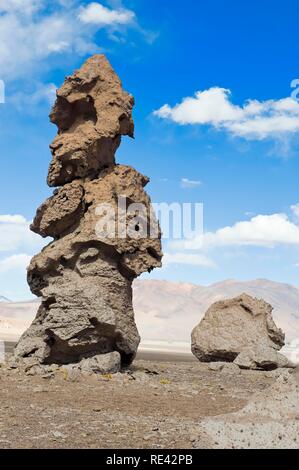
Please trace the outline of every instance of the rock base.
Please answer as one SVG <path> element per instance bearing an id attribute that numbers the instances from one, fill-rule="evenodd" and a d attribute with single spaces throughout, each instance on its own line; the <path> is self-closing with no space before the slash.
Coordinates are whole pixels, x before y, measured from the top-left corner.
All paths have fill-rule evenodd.
<path id="1" fill-rule="evenodd" d="M 121 362 L 121 355 L 115 351 L 110 353 L 94 355 L 90 357 L 84 358 L 79 363 L 72 363 L 65 365 L 52 364 L 50 365 L 42 364 L 35 361 L 29 360 L 28 361 L 11 359 L 8 363 L 8 367 L 11 369 L 18 369 L 25 372 L 26 375 L 32 375 L 49 376 L 60 371 L 67 374 L 68 376 L 80 373 L 89 375 L 92 374 L 114 374 L 120 372 L 122 367 Z"/>

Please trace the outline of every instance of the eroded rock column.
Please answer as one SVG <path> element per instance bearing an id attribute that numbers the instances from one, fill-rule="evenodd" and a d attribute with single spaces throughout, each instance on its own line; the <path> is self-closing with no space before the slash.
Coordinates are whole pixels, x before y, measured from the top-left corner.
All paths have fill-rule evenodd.
<path id="1" fill-rule="evenodd" d="M 149 180 L 132 168 L 115 164 L 115 153 L 121 142 L 121 135 L 134 136 L 132 113 L 134 98 L 123 90 L 121 83 L 104 55 L 92 56 L 74 75 L 67 78 L 57 93 L 57 99 L 50 116 L 51 120 L 58 128 L 58 134 L 51 145 L 52 157 L 48 175 L 48 185 L 56 188 L 52 197 L 45 201 L 38 210 L 31 229 L 43 237 L 52 237 L 53 241 L 33 258 L 28 269 L 28 282 L 32 292 L 43 299 L 36 318 L 20 340 L 15 351 L 16 360 L 33 364 L 71 364 L 101 372 L 114 372 L 133 361 L 140 341 L 134 318 L 132 303 L 132 282 L 140 274 L 161 266 L 161 233 L 148 196 L 143 189 Z"/>

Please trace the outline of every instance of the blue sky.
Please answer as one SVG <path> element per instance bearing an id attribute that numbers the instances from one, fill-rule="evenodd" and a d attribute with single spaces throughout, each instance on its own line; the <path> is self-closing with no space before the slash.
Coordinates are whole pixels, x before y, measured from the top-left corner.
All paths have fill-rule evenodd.
<path id="1" fill-rule="evenodd" d="M 243 2 L 216 0 L 212 2 L 188 0 L 134 0 L 93 2 L 70 0 L 51 1 L 43 0 L 0 0 L 0 78 L 5 82 L 6 102 L 0 105 L 1 168 L 0 179 L 0 293 L 14 299 L 22 299 L 30 295 L 25 282 L 25 267 L 31 256 L 41 248 L 43 240 L 28 231 L 28 223 L 34 216 L 36 209 L 51 192 L 45 182 L 50 156 L 48 147 L 56 132 L 48 117 L 55 88 L 90 55 L 96 52 L 104 52 L 121 78 L 125 89 L 134 94 L 136 101 L 134 116 L 136 127 L 136 140 L 124 139 L 117 155 L 118 162 L 131 165 L 152 178 L 148 190 L 154 202 L 202 202 L 204 206 L 204 222 L 205 232 L 203 245 L 199 247 L 196 238 L 191 242 L 164 240 L 165 266 L 151 274 L 152 278 L 207 284 L 229 278 L 241 279 L 264 278 L 296 284 L 299 272 L 299 211 L 298 166 L 299 107 L 295 88 L 291 88 L 291 82 L 299 77 L 299 67 L 296 48 L 298 40 L 298 4 L 291 0 L 280 1 L 270 0 Z"/>

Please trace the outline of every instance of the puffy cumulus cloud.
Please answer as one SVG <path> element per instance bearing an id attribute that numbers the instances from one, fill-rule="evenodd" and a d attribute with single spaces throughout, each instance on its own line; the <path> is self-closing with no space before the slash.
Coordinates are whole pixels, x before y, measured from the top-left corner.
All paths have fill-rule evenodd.
<path id="1" fill-rule="evenodd" d="M 198 180 L 191 180 L 187 178 L 182 178 L 180 184 L 183 189 L 191 189 L 196 188 L 200 186 L 201 186 L 202 182 Z"/>
<path id="2" fill-rule="evenodd" d="M 83 39 L 84 33 L 80 28 L 76 31 L 76 21 L 68 12 L 63 9 L 59 12 L 43 13 L 43 2 L 41 2 L 40 8 L 36 9 L 32 15 L 23 15 L 22 8 L 11 10 L 0 16 L 0 67 L 3 78 L 7 80 L 11 80 L 30 73 L 45 59 L 51 55 L 66 52 L 80 53 L 80 43 Z"/>
<path id="3" fill-rule="evenodd" d="M 6 223 L 11 224 L 26 224 L 26 219 L 21 215 L 0 215 L 0 223 L 2 224 Z"/>
<path id="4" fill-rule="evenodd" d="M 217 125 L 223 122 L 234 120 L 241 117 L 242 111 L 239 107 L 231 104 L 229 100 L 229 90 L 214 87 L 208 90 L 196 92 L 195 97 L 185 97 L 181 103 L 172 108 L 168 105 L 165 105 L 157 111 L 153 113 L 162 118 L 168 118 L 179 124 L 210 124 Z"/>
<path id="5" fill-rule="evenodd" d="M 201 267 L 215 268 L 216 266 L 214 262 L 206 256 L 202 254 L 190 253 L 183 253 L 177 252 L 179 253 L 165 253 L 163 259 L 163 265 L 165 266 L 175 264 L 182 265 L 203 266 Z"/>
<path id="6" fill-rule="evenodd" d="M 299 132 L 299 103 L 291 97 L 278 100 L 272 100 L 260 101 L 251 99 L 246 101 L 243 106 L 239 106 L 232 103 L 230 90 L 218 87 L 211 87 L 210 89 L 196 92 L 195 96 L 185 98 L 178 104 L 172 107 L 167 104 L 163 106 L 153 114 L 164 119 L 168 119 L 181 125 L 193 124 L 202 125 L 209 125 L 217 129 L 224 130 L 235 136 L 242 137 L 249 140 L 263 140 L 269 138 L 282 138 L 287 135 L 294 134 Z"/>
<path id="7" fill-rule="evenodd" d="M 257 215 L 246 221 L 240 221 L 231 226 L 227 226 L 219 229 L 214 232 L 207 232 L 202 235 L 196 236 L 192 240 L 175 241 L 171 243 L 171 247 L 180 250 L 209 250 L 221 247 L 231 247 L 250 246 L 272 248 L 280 245 L 299 246 L 299 227 L 288 218 L 287 214 L 280 213 L 269 215 Z"/>
<path id="8" fill-rule="evenodd" d="M 26 252 L 33 253 L 41 249 L 41 248 L 46 242 L 42 240 L 40 236 L 30 231 L 30 221 L 28 221 L 21 215 L 0 215 L 0 253 L 10 253 L 14 255 Z"/>
<path id="9" fill-rule="evenodd" d="M 44 245 L 48 243 L 49 239 L 47 240 L 43 239 L 38 235 L 31 232 L 29 226 L 31 222 L 21 215 L 12 215 L 6 214 L 0 216 L 0 282 L 1 292 L 0 294 L 12 299 L 20 299 L 31 297 L 26 281 L 26 268 L 30 263 L 31 257 L 40 251 Z"/>
<path id="10" fill-rule="evenodd" d="M 132 23 L 135 18 L 134 12 L 123 9 L 109 9 L 98 3 L 91 3 L 81 8 L 78 1 L 59 1 L 54 3 L 47 0 L 27 0 L 12 0 L 8 1 L 0 0 L 0 62 L 1 78 L 8 81 L 44 70 L 45 66 L 49 67 L 49 57 L 66 54 L 73 55 L 82 55 L 101 51 L 95 40 L 95 35 L 100 28 L 115 28 Z"/>
<path id="11" fill-rule="evenodd" d="M 214 233 L 207 233 L 204 237 L 204 245 L 212 246 L 235 245 L 247 245 L 273 247 L 277 245 L 285 244 L 286 245 L 299 245 L 299 227 L 291 222 L 288 218 L 286 214 L 274 214 L 272 215 L 259 215 L 254 217 L 248 221 L 237 222 L 235 225 L 222 228 Z"/>
<path id="12" fill-rule="evenodd" d="M 0 261 L 0 273 L 6 273 L 9 271 L 25 271 L 28 265 L 30 264 L 31 256 L 26 254 L 20 254 L 16 255 L 12 255 L 1 260 Z"/>
<path id="13" fill-rule="evenodd" d="M 125 25 L 131 23 L 135 20 L 135 14 L 133 11 L 121 8 L 122 9 L 118 9 L 112 10 L 106 7 L 99 3 L 94 2 L 80 9 L 79 18 L 83 23 L 99 25 L 100 26 Z"/>

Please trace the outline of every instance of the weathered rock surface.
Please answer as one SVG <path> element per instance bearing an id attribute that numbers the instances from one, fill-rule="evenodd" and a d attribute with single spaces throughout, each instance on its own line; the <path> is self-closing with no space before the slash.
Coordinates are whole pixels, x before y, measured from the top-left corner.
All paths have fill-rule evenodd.
<path id="1" fill-rule="evenodd" d="M 223 373 L 236 375 L 241 373 L 241 371 L 238 365 L 234 363 L 224 362 L 211 362 L 209 365 L 209 370 L 213 371 L 214 372 L 221 372 Z"/>
<path id="2" fill-rule="evenodd" d="M 280 448 L 291 449 L 298 449 L 299 445 L 299 385 L 297 373 L 291 375 L 288 371 L 284 371 L 272 386 L 261 392 L 257 392 L 247 405 L 240 411 L 235 413 L 222 415 L 218 417 L 205 419 L 200 424 L 200 432 L 205 432 L 213 448 L 220 448 L 231 449 L 235 448 L 242 449 L 246 448 L 255 449 L 276 449 Z"/>
<path id="3" fill-rule="evenodd" d="M 131 363 L 136 354 L 140 339 L 135 323 L 132 302 L 132 282 L 140 274 L 161 266 L 161 232 L 152 208 L 150 198 L 143 189 L 149 180 L 131 167 L 114 164 L 114 153 L 120 142 L 120 135 L 133 135 L 133 122 L 131 117 L 133 98 L 122 90 L 120 81 L 104 56 L 94 56 L 73 76 L 68 78 L 57 94 L 57 100 L 50 117 L 59 126 L 58 150 L 54 152 L 48 179 L 50 185 L 62 185 L 38 210 L 30 229 L 44 237 L 53 237 L 53 241 L 33 258 L 28 269 L 28 282 L 33 293 L 43 299 L 34 323 L 24 334 L 16 347 L 15 356 L 30 363 L 51 364 L 63 364 L 82 363 L 85 359 L 99 369 L 99 354 L 120 354 L 121 360 L 117 368 Z M 108 372 L 112 368 L 107 362 Z"/>
<path id="4" fill-rule="evenodd" d="M 250 347 L 243 349 L 234 361 L 234 364 L 238 365 L 242 369 L 252 369 L 273 370 L 278 368 L 291 367 L 291 363 L 286 357 L 275 350 L 275 349 L 258 345 L 258 346 L 254 348 Z"/>
<path id="5" fill-rule="evenodd" d="M 253 298 L 248 295 L 244 294 L 236 298 L 217 302 L 210 307 L 201 322 L 192 332 L 192 352 L 201 362 L 209 362 L 222 361 L 233 362 L 240 367 L 269 369 L 286 365 L 287 360 L 276 352 L 284 345 L 284 333 L 276 327 L 272 317 L 272 307 L 264 301 Z"/>
<path id="6" fill-rule="evenodd" d="M 121 357 L 119 353 L 115 351 L 110 353 L 96 355 L 82 359 L 80 362 L 63 366 L 63 370 L 64 370 L 70 375 L 76 372 L 81 372 L 84 374 L 90 374 L 94 373 L 99 374 L 111 374 L 119 372 L 121 368 Z"/>
<path id="7" fill-rule="evenodd" d="M 84 192 L 83 185 L 80 181 L 76 180 L 55 191 L 55 195 L 46 200 L 37 211 L 35 218 L 31 226 L 31 230 L 39 234 L 44 237 L 51 237 L 56 238 L 74 225 L 74 222 L 79 219 L 84 212 L 85 205 L 84 202 Z"/>
<path id="8" fill-rule="evenodd" d="M 82 67 L 71 76 L 66 78 L 65 82 L 57 93 L 57 100 L 50 115 L 50 120 L 58 126 L 58 135 L 50 146 L 53 156 L 48 175 L 48 186 L 59 186 L 71 181 L 76 178 L 82 178 L 87 176 L 96 177 L 102 168 L 115 163 L 115 153 L 121 142 L 121 135 L 134 136 L 134 125 L 132 117 L 132 111 L 134 104 L 134 97 L 123 91 L 121 82 L 104 55 L 95 55 L 86 61 Z"/>

